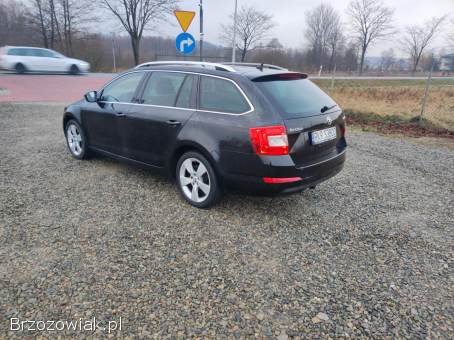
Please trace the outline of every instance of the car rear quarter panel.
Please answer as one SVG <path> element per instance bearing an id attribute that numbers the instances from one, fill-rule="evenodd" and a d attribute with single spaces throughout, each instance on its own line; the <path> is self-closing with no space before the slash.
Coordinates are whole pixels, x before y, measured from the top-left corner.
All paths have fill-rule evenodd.
<path id="1" fill-rule="evenodd" d="M 234 173 L 253 173 L 257 171 L 257 167 L 261 167 L 263 163 L 254 152 L 250 141 L 249 128 L 254 127 L 276 125 L 283 124 L 283 120 L 278 114 L 274 114 L 274 110 L 271 104 L 249 79 L 238 77 L 237 79 L 233 79 L 243 90 L 253 106 L 253 111 L 245 114 L 226 114 L 202 111 L 197 111 L 186 124 L 179 135 L 177 146 L 192 143 L 204 148 L 211 156 L 215 163 L 215 167 L 222 177 Z"/>

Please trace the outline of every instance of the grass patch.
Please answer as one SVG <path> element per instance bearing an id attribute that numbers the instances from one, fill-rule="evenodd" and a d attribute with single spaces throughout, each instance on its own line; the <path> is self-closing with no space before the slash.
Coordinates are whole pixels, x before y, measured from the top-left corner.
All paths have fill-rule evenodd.
<path id="1" fill-rule="evenodd" d="M 426 119 L 419 121 L 419 117 L 414 117 L 407 119 L 401 116 L 393 115 L 382 116 L 372 112 L 363 112 L 348 110 L 344 110 L 347 117 L 348 124 L 361 127 L 365 131 L 372 131 L 387 134 L 401 134 L 413 137 L 439 137 L 453 139 L 454 141 L 454 132 L 444 128 L 441 128 L 435 125 L 430 121 Z"/>
<path id="2" fill-rule="evenodd" d="M 400 117 L 403 121 L 407 121 L 414 117 L 419 115 L 421 111 L 421 104 L 425 89 L 425 80 L 402 79 L 375 79 L 371 80 L 365 79 L 343 79 L 336 81 L 334 90 L 330 91 L 331 80 L 327 79 L 315 79 L 314 82 L 331 95 L 340 105 L 343 109 L 353 112 L 368 112 L 394 120 Z M 454 79 L 434 79 L 431 85 L 428 98 L 425 116 L 428 122 L 437 127 L 454 131 Z"/>

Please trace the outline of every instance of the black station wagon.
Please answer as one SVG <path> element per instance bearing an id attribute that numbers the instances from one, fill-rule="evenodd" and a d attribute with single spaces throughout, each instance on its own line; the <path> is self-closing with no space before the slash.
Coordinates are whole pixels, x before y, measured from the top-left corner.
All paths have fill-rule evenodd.
<path id="1" fill-rule="evenodd" d="M 272 65 L 256 64 L 222 64 L 187 62 L 149 62 L 141 65 L 118 76 L 100 90 L 87 93 L 84 99 L 67 107 L 64 113 L 63 126 L 69 150 L 76 159 L 84 159 L 93 151 L 148 167 L 162 169 L 176 178 L 177 184 L 183 198 L 196 207 L 205 208 L 214 204 L 220 196 L 221 188 L 232 187 L 263 193 L 290 193 L 312 188 L 342 170 L 346 156 L 345 117 L 341 109 L 332 99 L 309 80 L 306 74 L 294 72 Z"/>

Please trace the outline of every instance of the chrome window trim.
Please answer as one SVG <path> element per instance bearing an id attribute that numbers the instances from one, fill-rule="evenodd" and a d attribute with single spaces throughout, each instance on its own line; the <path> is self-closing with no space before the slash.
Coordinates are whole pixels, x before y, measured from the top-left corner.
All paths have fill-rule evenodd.
<path id="1" fill-rule="evenodd" d="M 104 86 L 99 92 L 101 93 L 113 82 L 125 76 L 133 73 L 142 72 L 158 72 L 179 73 L 197 75 L 211 77 L 229 81 L 234 84 L 246 100 L 250 108 L 251 109 L 243 113 L 234 113 L 224 112 L 205 110 L 192 109 L 173 106 L 163 106 L 150 104 L 146 104 L 123 102 L 116 102 L 100 101 L 101 103 L 116 104 L 126 104 L 144 106 L 175 109 L 181 110 L 212 113 L 219 114 L 237 116 L 242 116 L 255 111 L 255 108 L 250 100 L 243 90 L 234 80 L 220 76 L 213 75 L 187 71 L 161 70 L 133 70 L 113 79 Z"/>

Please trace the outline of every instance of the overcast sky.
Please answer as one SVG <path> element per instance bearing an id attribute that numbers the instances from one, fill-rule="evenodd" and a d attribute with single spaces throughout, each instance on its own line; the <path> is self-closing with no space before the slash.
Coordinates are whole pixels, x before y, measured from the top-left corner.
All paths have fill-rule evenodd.
<path id="1" fill-rule="evenodd" d="M 270 38 L 277 37 L 285 47 L 301 47 L 305 42 L 303 34 L 305 24 L 304 13 L 323 1 L 291 0 L 238 0 L 239 5 L 252 5 L 261 10 L 273 15 L 276 26 L 270 34 Z M 454 18 L 454 0 L 383 0 L 389 6 L 395 8 L 395 24 L 401 31 L 406 25 L 422 23 L 433 16 L 441 16 L 448 13 Z M 228 15 L 234 10 L 234 0 L 203 0 L 205 19 L 205 39 L 214 43 L 219 43 L 220 23 L 228 22 Z M 197 11 L 197 15 L 189 30 L 198 40 L 199 25 L 198 6 L 199 0 L 182 0 L 180 6 L 181 10 L 190 10 Z M 163 36 L 176 36 L 182 30 L 173 16 L 166 24 L 160 26 L 153 34 L 159 33 Z M 379 56 L 382 50 L 393 47 L 396 53 L 400 55 L 399 46 L 395 39 L 391 38 L 374 46 L 370 51 L 369 55 Z M 345 23 L 347 23 L 345 10 L 350 0 L 324 1 L 330 3 L 339 11 Z M 435 47 L 442 47 L 444 39 L 439 38 Z"/>

